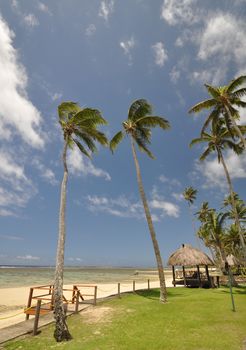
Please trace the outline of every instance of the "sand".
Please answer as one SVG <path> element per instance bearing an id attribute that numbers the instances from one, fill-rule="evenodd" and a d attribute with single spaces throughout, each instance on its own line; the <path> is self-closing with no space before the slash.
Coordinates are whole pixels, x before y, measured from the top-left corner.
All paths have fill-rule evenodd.
<path id="1" fill-rule="evenodd" d="M 27 306 L 28 297 L 29 295 L 30 287 L 20 287 L 16 288 L 0 288 L 0 329 L 21 322 L 25 320 L 24 308 Z M 118 293 L 118 283 L 98 283 L 97 286 L 97 298 L 102 298 L 110 296 Z M 159 288 L 159 283 L 158 279 L 153 277 L 153 275 L 149 275 L 151 276 L 146 276 L 146 282 L 143 282 L 143 278 L 139 282 L 136 278 L 135 287 L 136 290 L 141 289 L 147 289 L 148 285 L 147 283 L 148 277 L 150 281 L 150 288 Z M 122 281 L 120 285 L 120 291 L 123 292 L 133 291 L 133 282 L 126 282 Z M 92 284 L 84 284 L 80 289 L 82 294 L 94 294 L 94 287 L 88 287 Z M 71 299 L 73 285 L 66 285 L 63 287 L 69 290 L 64 293 L 68 300 Z M 171 276 L 166 276 L 166 283 L 167 287 L 172 286 L 172 280 Z M 34 295 L 42 294 L 47 293 L 46 291 L 35 290 Z M 92 296 L 85 296 L 85 299 L 92 299 Z"/>

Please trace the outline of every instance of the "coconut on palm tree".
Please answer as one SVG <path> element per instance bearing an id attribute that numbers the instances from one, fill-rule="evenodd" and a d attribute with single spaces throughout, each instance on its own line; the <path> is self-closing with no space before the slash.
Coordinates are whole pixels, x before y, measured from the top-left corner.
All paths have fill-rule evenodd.
<path id="1" fill-rule="evenodd" d="M 122 139 L 127 135 L 131 143 L 133 157 L 136 169 L 138 186 L 144 209 L 153 245 L 158 269 L 160 284 L 160 301 L 165 302 L 167 298 L 165 279 L 162 260 L 150 211 L 144 190 L 141 173 L 136 151 L 136 144 L 139 149 L 147 154 L 151 158 L 155 158 L 148 148 L 151 142 L 151 128 L 159 127 L 164 130 L 169 128 L 170 126 L 168 121 L 162 117 L 152 115 L 152 109 L 150 104 L 145 99 L 141 99 L 133 102 L 130 107 L 128 113 L 128 118 L 122 124 L 123 130 L 117 133 L 112 139 L 110 143 L 110 148 L 112 152 L 114 151 Z"/>
<path id="2" fill-rule="evenodd" d="M 226 126 L 232 137 L 236 136 L 241 139 L 242 145 L 246 150 L 246 141 L 243 135 L 237 122 L 240 118 L 238 107 L 246 107 L 246 102 L 241 99 L 244 96 L 246 96 L 246 87 L 240 87 L 246 83 L 246 76 L 241 76 L 231 81 L 227 86 L 221 86 L 217 87 L 206 84 L 205 85 L 209 94 L 212 97 L 193 106 L 189 111 L 189 113 L 198 113 L 203 110 L 212 109 L 211 113 L 210 113 L 205 122 L 201 131 L 201 135 L 203 133 L 212 121 L 217 120 L 221 117 L 225 122 Z"/>
<path id="3" fill-rule="evenodd" d="M 221 119 L 217 120 L 213 118 L 211 125 L 211 133 L 203 132 L 201 137 L 192 140 L 189 146 L 193 146 L 195 144 L 204 142 L 208 144 L 207 148 L 205 150 L 200 157 L 201 161 L 205 160 L 212 152 L 216 152 L 217 154 L 218 163 L 222 164 L 224 170 L 230 193 L 232 202 L 232 207 L 234 214 L 236 224 L 239 232 L 241 244 L 245 256 L 246 258 L 246 248 L 244 236 L 243 236 L 238 216 L 236 208 L 236 205 L 233 194 L 233 188 L 232 183 L 226 163 L 223 155 L 223 151 L 227 148 L 231 149 L 238 155 L 242 153 L 242 146 L 231 139 L 230 134 L 225 125 L 224 121 Z M 238 126 L 242 134 L 245 133 L 245 127 Z"/>
<path id="4" fill-rule="evenodd" d="M 82 109 L 77 103 L 71 102 L 63 102 L 58 107 L 59 122 L 62 129 L 64 140 L 63 152 L 62 157 L 64 172 L 61 188 L 59 220 L 59 231 L 57 249 L 55 274 L 54 289 L 54 308 L 55 326 L 54 337 L 58 342 L 71 339 L 71 337 L 65 319 L 65 314 L 63 304 L 63 280 L 64 258 L 65 239 L 66 235 L 65 224 L 66 198 L 68 176 L 67 157 L 67 152 L 68 148 L 78 147 L 78 148 L 83 155 L 90 157 L 90 154 L 96 151 L 95 141 L 103 145 L 107 145 L 108 141 L 105 135 L 97 129 L 99 125 L 107 124 L 97 109 L 86 108 Z"/>

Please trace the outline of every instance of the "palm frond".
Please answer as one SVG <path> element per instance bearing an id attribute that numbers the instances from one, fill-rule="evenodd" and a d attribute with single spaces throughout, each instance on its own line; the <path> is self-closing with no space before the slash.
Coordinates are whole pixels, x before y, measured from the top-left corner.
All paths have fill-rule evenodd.
<path id="1" fill-rule="evenodd" d="M 131 105 L 128 112 L 128 119 L 133 120 L 131 121 L 136 121 L 136 120 L 145 116 L 152 113 L 152 107 L 148 102 L 148 101 L 144 99 L 140 99 L 135 101 L 131 104 Z"/>
<path id="2" fill-rule="evenodd" d="M 77 113 L 74 117 L 74 121 L 76 124 L 87 125 L 89 124 L 87 123 L 91 123 L 91 127 L 93 124 L 94 126 L 101 125 L 106 125 L 107 123 L 107 122 L 101 115 L 100 111 L 96 109 L 86 108 Z"/>
<path id="3" fill-rule="evenodd" d="M 208 147 L 202 154 L 199 159 L 201 160 L 199 161 L 201 161 L 205 160 L 210 153 L 212 153 L 213 149 L 213 147 Z"/>
<path id="4" fill-rule="evenodd" d="M 92 153 L 96 152 L 97 149 L 95 144 L 92 139 L 88 134 L 84 132 L 79 130 L 75 130 L 74 133 L 79 139 L 83 140 L 83 141 Z"/>
<path id="5" fill-rule="evenodd" d="M 120 142 L 121 142 L 125 135 L 122 131 L 121 131 L 117 133 L 112 139 L 109 144 L 110 149 L 112 153 L 113 153 L 116 148 Z"/>
<path id="6" fill-rule="evenodd" d="M 241 85 L 246 82 L 246 76 L 239 76 L 239 77 L 231 81 L 227 87 L 227 92 L 230 93 L 232 92 Z"/>
<path id="7" fill-rule="evenodd" d="M 86 133 L 94 140 L 95 140 L 101 144 L 101 145 L 106 146 L 108 145 L 108 141 L 107 138 L 104 133 L 101 132 L 96 129 L 92 128 L 88 128 L 84 127 L 83 130 Z"/>
<path id="8" fill-rule="evenodd" d="M 220 96 L 220 92 L 218 88 L 215 87 L 208 84 L 204 84 L 206 88 L 207 89 L 209 94 L 215 99 L 216 99 Z"/>
<path id="9" fill-rule="evenodd" d="M 215 106 L 217 102 L 215 99 L 209 99 L 204 101 L 203 101 L 193 106 L 188 112 L 191 113 L 197 113 L 204 109 L 209 109 Z"/>
<path id="10" fill-rule="evenodd" d="M 185 188 L 184 192 L 182 193 L 185 200 L 188 201 L 189 204 L 193 204 L 193 203 L 196 198 L 197 190 L 190 186 L 190 187 Z"/>
<path id="11" fill-rule="evenodd" d="M 242 88 L 238 90 L 237 90 L 232 93 L 233 97 L 237 97 L 238 98 L 242 97 L 246 95 L 246 88 Z"/>
<path id="12" fill-rule="evenodd" d="M 136 137 L 143 139 L 145 144 L 147 143 L 150 144 L 151 142 L 151 137 L 152 133 L 150 129 L 149 128 L 141 127 L 138 126 L 138 127 L 135 132 L 136 135 L 139 135 Z"/>
<path id="13" fill-rule="evenodd" d="M 60 121 L 67 120 L 69 116 L 72 116 L 79 112 L 81 109 L 79 105 L 75 102 L 69 101 L 65 102 L 62 102 L 58 107 L 58 113 L 59 119 Z"/>
<path id="14" fill-rule="evenodd" d="M 141 151 L 146 153 L 150 158 L 155 159 L 155 157 L 152 153 L 146 146 L 141 138 L 134 138 L 134 140 L 137 144 L 140 150 Z"/>
<path id="15" fill-rule="evenodd" d="M 136 121 L 137 126 L 155 127 L 159 127 L 163 129 L 167 129 L 170 128 L 170 124 L 169 123 L 165 118 L 157 116 L 146 116 L 141 118 Z"/>
<path id="16" fill-rule="evenodd" d="M 190 148 L 194 146 L 193 145 L 203 142 L 209 142 L 211 139 L 211 137 L 201 136 L 203 137 L 196 138 L 191 141 L 189 145 Z"/>
<path id="17" fill-rule="evenodd" d="M 246 107 L 246 102 L 239 99 L 234 99 L 236 100 L 232 100 L 232 104 L 236 105 L 236 106 L 244 108 Z"/>
<path id="18" fill-rule="evenodd" d="M 215 108 L 210 114 L 206 120 L 201 130 L 201 135 L 202 135 L 210 123 L 212 121 L 218 118 L 219 118 L 219 116 L 220 112 L 218 108 Z"/>
<path id="19" fill-rule="evenodd" d="M 74 139 L 73 140 L 74 142 L 78 147 L 81 152 L 88 157 L 91 158 L 90 154 L 88 153 L 84 147 L 78 140 Z"/>
<path id="20" fill-rule="evenodd" d="M 239 155 L 243 153 L 244 149 L 243 146 L 242 148 L 239 142 L 238 144 L 228 139 L 228 140 L 225 141 L 221 144 L 225 145 L 225 147 L 229 148 L 234 151 L 237 155 Z"/>

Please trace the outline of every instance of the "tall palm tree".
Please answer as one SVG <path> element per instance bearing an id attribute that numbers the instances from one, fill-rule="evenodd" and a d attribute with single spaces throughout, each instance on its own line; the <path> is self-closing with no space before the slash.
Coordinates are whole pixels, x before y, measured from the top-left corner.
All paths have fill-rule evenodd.
<path id="1" fill-rule="evenodd" d="M 59 219 L 59 230 L 57 250 L 55 275 L 54 288 L 54 308 L 55 326 L 54 337 L 58 342 L 71 339 L 71 336 L 67 327 L 63 305 L 63 279 L 64 259 L 65 237 L 66 236 L 65 227 L 66 193 L 67 189 L 68 174 L 67 159 L 67 149 L 76 146 L 84 156 L 90 157 L 90 153 L 96 152 L 95 140 L 102 145 L 107 145 L 108 141 L 105 135 L 97 129 L 98 125 L 106 124 L 99 111 L 95 109 L 87 108 L 82 109 L 77 103 L 71 102 L 63 102 L 58 107 L 59 122 L 62 129 L 64 140 L 63 154 L 62 156 L 64 172 L 61 188 Z"/>
<path id="2" fill-rule="evenodd" d="M 159 127 L 165 130 L 170 127 L 169 122 L 165 119 L 161 117 L 152 115 L 152 109 L 150 104 L 145 99 L 141 99 L 133 102 L 130 107 L 128 113 L 128 119 L 122 123 L 123 131 L 118 132 L 113 138 L 110 143 L 110 148 L 112 152 L 114 151 L 122 139 L 127 135 L 130 139 L 133 157 L 136 169 L 137 179 L 140 195 L 143 205 L 153 245 L 157 263 L 160 283 L 160 301 L 165 302 L 167 298 L 165 279 L 162 260 L 160 253 L 159 247 L 154 228 L 148 204 L 144 190 L 139 163 L 137 157 L 135 145 L 137 145 L 140 150 L 146 153 L 151 158 L 155 158 L 148 148 L 148 146 L 151 142 L 151 128 Z"/>
<path id="3" fill-rule="evenodd" d="M 193 218 L 192 212 L 191 210 L 191 206 L 194 202 L 196 198 L 197 190 L 190 186 L 190 187 L 185 188 L 184 193 L 183 191 L 183 196 L 186 201 L 187 201 L 189 207 L 190 217 L 191 215 L 192 224 L 194 232 L 194 233 L 197 239 L 195 224 Z M 198 241 L 198 245 L 199 247 L 199 243 Z"/>
<path id="4" fill-rule="evenodd" d="M 211 133 L 203 132 L 201 137 L 192 140 L 189 146 L 199 143 L 204 142 L 209 143 L 207 147 L 200 157 L 201 161 L 205 160 L 209 154 L 216 151 L 217 155 L 218 163 L 222 164 L 225 174 L 229 189 L 229 192 L 231 196 L 233 210 L 236 224 L 239 232 L 242 249 L 246 258 L 246 247 L 244 238 L 242 232 L 236 208 L 236 204 L 234 199 L 232 182 L 223 156 L 223 151 L 227 148 L 231 149 L 238 155 L 242 153 L 242 147 L 237 143 L 231 140 L 229 131 L 226 128 L 223 120 L 219 120 L 213 119 L 211 126 Z M 241 132 L 245 133 L 244 127 L 238 126 Z"/>
<path id="5" fill-rule="evenodd" d="M 239 113 L 237 107 L 246 107 L 246 102 L 240 99 L 241 97 L 246 96 L 246 87 L 241 87 L 246 81 L 246 76 L 241 76 L 231 81 L 227 86 L 221 86 L 217 87 L 206 84 L 205 85 L 209 94 L 212 97 L 193 106 L 189 111 L 189 113 L 197 113 L 205 109 L 212 109 L 212 110 L 205 122 L 201 131 L 201 135 L 205 131 L 208 126 L 213 120 L 217 120 L 222 117 L 226 124 L 228 130 L 233 137 L 237 135 L 240 139 L 245 150 L 246 148 L 246 141 L 241 131 L 239 126 L 236 122 L 236 120 L 240 119 Z"/>

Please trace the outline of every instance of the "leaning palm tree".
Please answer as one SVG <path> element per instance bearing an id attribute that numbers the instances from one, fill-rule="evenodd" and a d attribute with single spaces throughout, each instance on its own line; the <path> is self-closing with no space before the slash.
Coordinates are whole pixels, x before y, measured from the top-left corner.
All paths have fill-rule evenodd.
<path id="1" fill-rule="evenodd" d="M 189 111 L 189 113 L 198 113 L 205 109 L 212 109 L 212 110 L 205 122 L 201 131 L 201 135 L 213 120 L 217 120 L 222 117 L 224 119 L 227 128 L 231 135 L 232 136 L 236 134 L 240 139 L 245 150 L 246 148 L 246 141 L 241 131 L 239 125 L 235 122 L 240 119 L 239 112 L 237 107 L 246 107 L 246 102 L 240 99 L 241 97 L 246 96 L 246 87 L 241 87 L 246 81 L 246 76 L 241 76 L 231 81 L 228 85 L 224 86 L 217 87 L 206 84 L 205 85 L 209 94 L 212 97 L 193 106 Z"/>
<path id="2" fill-rule="evenodd" d="M 63 274 L 64 264 L 65 232 L 65 220 L 66 196 L 68 176 L 67 157 L 67 149 L 77 146 L 81 153 L 90 158 L 90 154 L 96 151 L 95 141 L 96 141 L 103 145 L 107 145 L 108 141 L 105 135 L 97 129 L 98 125 L 106 124 L 99 111 L 95 109 L 87 108 L 82 109 L 77 103 L 71 102 L 64 102 L 58 106 L 59 123 L 60 123 L 62 129 L 64 140 L 64 144 L 62 158 L 63 162 L 64 172 L 61 188 L 59 219 L 59 230 L 57 250 L 55 275 L 54 288 L 54 308 L 55 326 L 54 337 L 58 342 L 71 339 L 71 336 L 67 327 L 63 305 Z"/>
<path id="3" fill-rule="evenodd" d="M 130 139 L 134 162 L 135 164 L 138 184 L 139 190 L 143 205 L 154 249 L 158 269 L 160 284 L 160 301 L 165 302 L 167 298 L 165 279 L 162 260 L 160 253 L 159 247 L 154 228 L 149 208 L 144 190 L 140 169 L 135 146 L 137 145 L 140 150 L 146 153 L 151 158 L 155 158 L 147 146 L 151 143 L 151 128 L 159 127 L 165 130 L 170 127 L 169 122 L 165 119 L 161 117 L 151 115 L 152 111 L 151 105 L 145 99 L 141 99 L 133 102 L 130 107 L 128 113 L 128 119 L 122 123 L 123 131 L 118 132 L 113 138 L 110 143 L 110 148 L 112 152 L 114 151 L 122 139 L 127 135 Z"/>
<path id="4" fill-rule="evenodd" d="M 229 172 L 224 159 L 223 152 L 226 148 L 233 150 L 237 155 L 241 154 L 243 149 L 240 144 L 236 143 L 230 138 L 230 134 L 225 125 L 223 120 L 217 120 L 213 119 L 211 126 L 211 134 L 204 132 L 202 133 L 201 137 L 192 140 L 189 146 L 199 143 L 204 142 L 209 143 L 207 147 L 200 157 L 201 161 L 205 160 L 209 154 L 213 152 L 217 152 L 218 163 L 221 163 L 223 167 L 228 185 L 232 203 L 232 209 L 234 213 L 235 221 L 236 226 L 237 226 L 243 251 L 246 258 L 246 247 L 239 220 L 237 212 L 235 200 L 234 199 L 232 182 L 230 177 Z M 245 133 L 245 128 L 240 126 L 239 127 L 241 133 Z"/>

